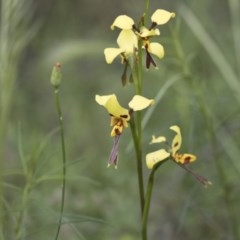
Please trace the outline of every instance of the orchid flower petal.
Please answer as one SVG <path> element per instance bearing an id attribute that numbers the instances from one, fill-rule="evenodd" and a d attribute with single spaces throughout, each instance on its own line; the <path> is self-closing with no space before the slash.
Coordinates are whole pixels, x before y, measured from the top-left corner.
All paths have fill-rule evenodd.
<path id="1" fill-rule="evenodd" d="M 197 158 L 195 155 L 187 153 L 181 154 L 177 154 L 179 153 L 175 154 L 174 159 L 176 162 L 183 164 L 187 164 L 192 162 L 196 160 Z"/>
<path id="2" fill-rule="evenodd" d="M 96 102 L 100 105 L 104 106 L 107 110 L 109 114 L 116 117 L 123 118 L 127 121 L 131 118 L 130 117 L 128 109 L 122 107 L 119 103 L 115 94 L 111 94 L 113 95 L 103 95 L 105 96 L 96 95 L 95 98 Z"/>
<path id="3" fill-rule="evenodd" d="M 121 15 L 116 18 L 111 26 L 112 31 L 115 27 L 117 27 L 121 29 L 132 29 L 132 28 L 134 24 L 134 22 L 132 18 L 126 15 Z"/>
<path id="4" fill-rule="evenodd" d="M 172 151 L 172 155 L 175 155 L 178 150 L 180 149 L 182 142 L 182 138 L 180 128 L 178 126 L 174 125 L 175 126 L 171 126 L 170 129 L 176 132 L 176 134 L 172 141 L 172 147 L 171 145 Z"/>
<path id="5" fill-rule="evenodd" d="M 135 111 L 137 111 L 142 110 L 146 108 L 154 103 L 154 100 L 153 99 L 149 99 L 139 95 L 135 95 L 129 103 L 129 107 Z"/>
<path id="6" fill-rule="evenodd" d="M 152 22 L 156 23 L 157 25 L 161 25 L 167 23 L 170 19 L 175 17 L 175 13 L 166 11 L 167 10 L 159 9 L 155 11 L 151 17 Z"/>
<path id="7" fill-rule="evenodd" d="M 152 169 L 155 164 L 159 162 L 164 160 L 170 156 L 170 152 L 169 154 L 166 150 L 163 149 L 161 149 L 150 153 L 146 155 L 146 164 L 149 169 Z"/>
<path id="8" fill-rule="evenodd" d="M 104 48 L 104 53 L 106 61 L 109 64 L 111 64 L 115 58 L 123 52 L 122 49 L 118 48 L 106 48 L 105 50 Z"/>
<path id="9" fill-rule="evenodd" d="M 160 35 L 160 33 L 159 29 L 152 29 L 150 30 L 143 26 L 141 29 L 140 34 L 141 37 L 144 38 L 149 37 L 156 36 Z"/>
<path id="10" fill-rule="evenodd" d="M 117 39 L 117 42 L 121 50 L 127 54 L 133 54 L 135 49 L 137 48 L 137 37 L 132 30 L 122 30 L 119 35 Z"/>
<path id="11" fill-rule="evenodd" d="M 149 44 L 148 49 L 147 49 L 149 53 L 151 53 L 155 55 L 159 58 L 160 58 L 160 59 L 164 57 L 164 49 L 162 45 L 158 43 L 154 42 L 153 42 Z"/>
<path id="12" fill-rule="evenodd" d="M 151 142 L 150 143 L 150 144 L 157 143 L 166 142 L 166 138 L 164 136 L 160 136 L 156 138 L 153 134 Z"/>

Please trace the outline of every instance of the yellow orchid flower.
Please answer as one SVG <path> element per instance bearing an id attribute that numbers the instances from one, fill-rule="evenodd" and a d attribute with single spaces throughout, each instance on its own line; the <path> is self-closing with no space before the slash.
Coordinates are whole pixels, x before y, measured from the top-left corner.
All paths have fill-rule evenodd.
<path id="1" fill-rule="evenodd" d="M 150 28 L 149 29 L 144 26 L 141 27 L 138 33 L 138 35 L 142 38 L 143 42 L 143 47 L 146 51 L 146 67 L 148 70 L 151 64 L 156 68 L 156 64 L 153 59 L 151 55 L 152 54 L 153 54 L 159 58 L 161 58 L 160 59 L 164 57 L 164 50 L 163 46 L 159 43 L 155 42 L 150 43 L 150 38 L 156 36 L 160 35 L 160 31 L 155 27 L 158 25 L 162 25 L 168 22 L 171 18 L 175 17 L 175 13 L 166 11 L 166 10 L 161 9 L 157 9 L 153 14 L 151 18 L 152 23 Z"/>
<path id="2" fill-rule="evenodd" d="M 212 184 L 212 182 L 208 180 L 204 177 L 195 172 L 188 168 L 187 168 L 186 164 L 190 163 L 196 160 L 196 156 L 192 154 L 186 153 L 182 154 L 177 152 L 181 149 L 182 139 L 181 132 L 179 127 L 175 125 L 174 125 L 169 128 L 174 131 L 176 134 L 173 139 L 171 145 L 168 150 L 162 149 L 152 152 L 146 155 L 146 163 L 148 168 L 151 169 L 158 163 L 169 158 L 171 158 L 180 166 L 192 175 L 201 183 L 206 187 Z M 166 138 L 163 136 L 158 137 L 152 136 L 152 140 L 150 144 L 156 143 L 160 143 L 164 142 L 167 143 Z"/>
<path id="3" fill-rule="evenodd" d="M 176 134 L 172 141 L 172 143 L 170 148 L 167 152 L 165 149 L 161 149 L 157 151 L 150 153 L 146 155 L 146 163 L 148 168 L 151 169 L 157 163 L 166 159 L 170 157 L 176 162 L 180 164 L 187 164 L 196 160 L 196 156 L 192 154 L 186 153 L 182 154 L 178 152 L 181 146 L 182 142 L 182 138 L 180 128 L 175 125 L 170 127 L 170 129 L 174 131 Z M 157 143 L 166 142 L 166 138 L 162 136 L 158 137 L 153 136 L 152 139 L 151 144 L 153 143 Z"/>
<path id="4" fill-rule="evenodd" d="M 110 125 L 113 126 L 112 133 L 111 131 L 111 136 L 114 137 L 121 134 L 124 128 L 128 127 L 128 123 L 127 123 L 130 119 L 130 111 L 139 111 L 144 109 L 153 104 L 154 100 L 153 99 L 149 99 L 139 95 L 135 95 L 129 103 L 130 110 L 123 108 L 119 103 L 115 94 L 110 94 L 112 95 L 106 95 L 102 96 L 96 95 L 95 98 L 96 102 L 100 105 L 104 106 L 107 110 L 111 117 L 111 121 Z"/>
<path id="5" fill-rule="evenodd" d="M 129 105 L 128 103 L 129 109 L 122 107 L 119 103 L 115 94 L 110 94 L 112 95 L 102 95 L 104 96 L 96 95 L 95 98 L 96 102 L 100 105 L 106 108 L 111 118 L 110 122 L 110 126 L 112 126 L 113 127 L 110 135 L 115 138 L 114 139 L 114 143 L 109 159 L 108 164 L 109 166 L 113 164 L 116 168 L 117 167 L 117 163 L 119 140 L 124 128 L 128 128 L 128 122 L 130 119 L 130 114 L 134 111 L 138 111 L 142 110 L 146 108 L 154 103 L 154 99 L 149 99 L 139 95 L 135 95 L 129 103 Z"/>
<path id="6" fill-rule="evenodd" d="M 111 64 L 115 58 L 119 55 L 122 57 L 122 62 L 126 62 L 129 57 L 130 56 L 134 54 L 134 52 L 137 48 L 137 42 L 138 40 L 136 35 L 133 30 L 133 27 L 134 23 L 133 19 L 125 15 L 121 15 L 116 18 L 111 26 L 112 31 L 115 27 L 117 27 L 122 30 L 121 31 L 117 39 L 117 43 L 119 47 L 120 48 L 108 48 L 104 49 L 104 53 L 107 64 Z"/>

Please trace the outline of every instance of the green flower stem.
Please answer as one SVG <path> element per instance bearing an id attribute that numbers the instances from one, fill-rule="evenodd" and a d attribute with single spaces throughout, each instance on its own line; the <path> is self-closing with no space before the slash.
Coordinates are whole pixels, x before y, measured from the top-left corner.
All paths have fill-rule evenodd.
<path id="1" fill-rule="evenodd" d="M 143 179 L 142 162 L 142 153 L 141 148 L 139 144 L 139 137 L 136 130 L 136 127 L 133 116 L 132 117 L 130 122 L 130 126 L 133 139 L 134 146 L 136 154 L 137 164 L 138 182 L 139 189 L 140 201 L 141 214 L 143 215 L 143 211 L 145 202 L 144 197 L 144 184 Z"/>
<path id="2" fill-rule="evenodd" d="M 144 202 L 144 187 L 143 176 L 142 155 L 142 115 L 140 111 L 136 113 L 136 122 L 133 117 L 133 115 L 130 122 L 131 130 L 133 138 L 134 146 L 136 154 L 137 167 L 138 179 L 140 202 L 141 214 L 143 214 Z M 141 45 L 142 43 L 140 39 L 137 47 L 141 49 L 138 52 L 138 56 L 135 56 L 132 63 L 131 67 L 133 80 L 135 87 L 135 93 L 139 95 L 142 95 L 142 54 Z"/>
<path id="3" fill-rule="evenodd" d="M 149 213 L 150 206 L 152 193 L 153 188 L 154 184 L 154 175 L 156 171 L 159 167 L 161 165 L 165 162 L 167 161 L 167 159 L 163 161 L 162 161 L 154 166 L 149 176 L 148 181 L 146 193 L 144 209 L 142 219 L 142 240 L 147 240 L 147 224 Z"/>
<path id="4" fill-rule="evenodd" d="M 59 124 L 61 135 L 61 139 L 62 157 L 62 172 L 63 176 L 62 183 L 62 192 L 61 201 L 60 214 L 59 218 L 57 231 L 56 233 L 55 240 L 59 239 L 58 238 L 62 222 L 64 206 L 65 197 L 66 179 L 66 157 L 65 144 L 64 135 L 63 120 L 60 102 L 59 95 L 59 88 L 57 87 L 55 87 L 55 92 L 54 90 L 55 96 L 56 108 L 58 116 Z"/>
<path id="5" fill-rule="evenodd" d="M 149 2 L 151 1 L 147 0 L 145 2 L 145 10 L 143 18 L 144 16 L 144 21 L 146 24 L 147 15 L 149 11 Z"/>

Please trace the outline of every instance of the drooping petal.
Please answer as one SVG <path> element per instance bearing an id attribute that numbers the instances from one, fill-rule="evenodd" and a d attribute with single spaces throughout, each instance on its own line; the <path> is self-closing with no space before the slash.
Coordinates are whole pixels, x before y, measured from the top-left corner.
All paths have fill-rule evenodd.
<path id="1" fill-rule="evenodd" d="M 174 138 L 173 139 L 171 149 L 172 147 L 172 155 L 175 155 L 178 150 L 180 149 L 182 142 L 182 138 L 180 128 L 178 126 L 174 125 L 175 126 L 171 126 L 170 129 L 176 132 L 176 134 Z"/>
<path id="2" fill-rule="evenodd" d="M 136 50 L 137 46 L 137 37 L 133 31 L 131 30 L 122 30 L 119 35 L 117 39 L 117 42 L 120 48 L 124 52 L 128 55 L 129 54 L 133 54 L 135 48 Z"/>
<path id="3" fill-rule="evenodd" d="M 102 96 L 98 95 L 95 96 L 95 99 L 97 103 L 103 106 L 107 109 L 108 113 L 112 115 L 113 116 L 120 118 L 124 118 L 127 122 L 130 118 L 130 117 L 128 109 L 122 107 L 119 103 L 115 94 L 111 94 L 113 95 L 106 95 Z"/>
<path id="4" fill-rule="evenodd" d="M 153 134 L 151 142 L 150 143 L 150 144 L 157 143 L 166 142 L 166 138 L 164 136 L 160 136 L 156 138 Z"/>
<path id="5" fill-rule="evenodd" d="M 187 153 L 181 154 L 176 153 L 174 156 L 173 155 L 175 161 L 182 164 L 187 164 L 192 162 L 196 160 L 198 158 L 195 155 Z"/>
<path id="6" fill-rule="evenodd" d="M 143 26 L 140 31 L 140 36 L 143 38 L 147 37 L 156 36 L 160 35 L 160 33 L 159 29 L 152 29 L 150 30 Z"/>
<path id="7" fill-rule="evenodd" d="M 163 149 L 161 149 L 150 153 L 146 155 L 146 164 L 149 169 L 152 169 L 155 164 L 159 162 L 164 160 L 170 156 L 170 152 L 169 154 L 166 150 Z"/>
<path id="8" fill-rule="evenodd" d="M 104 53 L 106 61 L 109 64 L 111 64 L 115 58 L 123 52 L 123 50 L 119 48 L 106 48 L 105 50 L 104 48 Z"/>
<path id="9" fill-rule="evenodd" d="M 139 95 L 135 95 L 129 103 L 129 107 L 135 111 L 137 111 L 142 110 L 146 108 L 154 103 L 154 100 L 153 99 L 149 99 Z"/>
<path id="10" fill-rule="evenodd" d="M 132 29 L 133 25 L 134 25 L 134 23 L 133 19 L 126 15 L 121 15 L 116 18 L 111 26 L 112 31 L 115 27 L 117 27 L 121 29 Z"/>
<path id="11" fill-rule="evenodd" d="M 162 58 L 164 57 L 164 49 L 162 45 L 158 43 L 154 42 L 150 43 L 149 42 L 148 48 L 149 49 L 147 49 L 149 53 L 156 55 L 157 57 L 161 59 Z"/>
<path id="12" fill-rule="evenodd" d="M 152 22 L 156 23 L 157 25 L 161 25 L 167 23 L 170 19 L 175 17 L 175 13 L 166 11 L 167 10 L 159 9 L 155 11 L 151 17 Z"/>

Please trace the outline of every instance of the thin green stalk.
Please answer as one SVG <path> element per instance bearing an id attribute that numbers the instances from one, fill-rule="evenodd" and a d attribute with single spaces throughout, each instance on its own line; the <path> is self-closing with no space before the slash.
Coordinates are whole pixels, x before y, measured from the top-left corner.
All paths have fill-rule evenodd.
<path id="1" fill-rule="evenodd" d="M 145 202 L 144 197 L 144 184 L 143 179 L 142 162 L 142 154 L 141 149 L 139 145 L 139 141 L 138 136 L 136 130 L 136 128 L 133 117 L 132 118 L 130 122 L 130 125 L 133 141 L 136 155 L 137 163 L 138 184 L 139 189 L 140 201 L 141 215 L 143 215 L 144 203 Z"/>
<path id="2" fill-rule="evenodd" d="M 142 220 L 142 240 L 147 240 L 147 223 L 149 212 L 151 200 L 153 186 L 154 184 L 154 178 L 155 168 L 153 168 L 149 176 L 147 188 L 146 192 L 146 196 L 144 208 Z"/>
<path id="3" fill-rule="evenodd" d="M 165 160 L 155 165 L 154 166 L 149 176 L 148 181 L 146 193 L 144 209 L 142 219 L 142 240 L 147 240 L 147 224 L 149 213 L 150 206 L 152 194 L 152 192 L 154 184 L 154 175 L 156 171 L 159 167 L 161 165 L 165 162 L 167 161 Z"/>
<path id="4" fill-rule="evenodd" d="M 149 2 L 151 1 L 147 0 L 145 2 L 145 8 L 144 17 L 144 21 L 145 23 L 148 16 L 149 8 Z"/>
<path id="5" fill-rule="evenodd" d="M 63 174 L 62 183 L 62 190 L 61 201 L 60 214 L 59 218 L 57 231 L 56 233 L 55 240 L 57 240 L 59 235 L 63 217 L 64 204 L 65 200 L 65 196 L 66 180 L 66 156 L 64 135 L 63 120 L 60 102 L 59 92 L 59 88 L 57 87 L 55 87 L 55 92 L 54 90 L 55 96 L 56 108 L 58 116 L 59 125 L 61 134 L 61 140 L 62 158 L 62 176 Z"/>
<path id="6" fill-rule="evenodd" d="M 138 179 L 140 202 L 141 214 L 143 214 L 144 202 L 144 185 L 143 176 L 142 155 L 142 116 L 141 112 L 137 112 L 136 115 L 136 122 L 132 116 L 132 118 L 130 123 L 132 135 L 133 137 L 134 146 L 136 154 L 137 167 Z M 133 80 L 135 87 L 135 94 L 142 95 L 142 59 L 141 40 L 139 40 L 139 43 L 138 48 L 141 48 L 138 52 L 138 56 L 135 56 L 135 57 L 131 66 Z"/>

